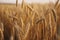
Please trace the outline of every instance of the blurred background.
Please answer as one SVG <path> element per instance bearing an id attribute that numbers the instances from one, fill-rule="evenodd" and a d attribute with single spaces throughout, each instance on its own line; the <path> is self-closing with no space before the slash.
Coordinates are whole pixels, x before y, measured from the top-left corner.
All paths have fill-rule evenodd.
<path id="1" fill-rule="evenodd" d="M 47 3 L 52 2 L 54 3 L 58 0 L 25 0 L 26 3 Z M 15 4 L 16 2 L 16 0 L 0 0 L 0 3 L 11 3 Z M 18 0 L 18 3 L 22 3 L 22 0 Z"/>

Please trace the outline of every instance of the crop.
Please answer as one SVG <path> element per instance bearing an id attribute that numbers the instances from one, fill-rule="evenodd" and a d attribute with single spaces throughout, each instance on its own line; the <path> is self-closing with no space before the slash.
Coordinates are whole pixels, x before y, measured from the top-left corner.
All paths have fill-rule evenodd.
<path id="1" fill-rule="evenodd" d="M 59 29 L 58 31 L 60 24 L 59 26 L 60 22 L 60 18 L 59 14 L 60 12 L 59 13 L 60 7 L 59 0 L 57 0 L 56 4 L 52 4 L 52 6 L 49 6 L 49 4 L 42 4 L 44 5 L 40 4 L 28 4 L 23 1 L 25 0 L 23 0 L 22 4 L 18 4 L 18 0 L 16 0 L 16 4 L 15 5 L 13 4 L 8 5 L 10 4 L 0 4 L 0 10 L 1 8 L 0 13 L 0 40 L 60 40 L 59 31 Z"/>

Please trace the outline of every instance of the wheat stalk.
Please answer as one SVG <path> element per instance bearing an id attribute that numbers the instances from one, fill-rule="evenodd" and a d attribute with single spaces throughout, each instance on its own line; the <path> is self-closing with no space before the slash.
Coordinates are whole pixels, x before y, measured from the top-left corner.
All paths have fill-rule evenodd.
<path id="1" fill-rule="evenodd" d="M 4 33 L 4 27 L 2 21 L 0 24 L 0 40 L 4 40 L 4 36 L 3 31 Z"/>
<path id="2" fill-rule="evenodd" d="M 59 0 L 57 0 L 55 4 L 54 8 L 56 8 L 59 2 Z"/>
<path id="3" fill-rule="evenodd" d="M 24 4 L 25 6 L 24 2 L 26 1 L 22 0 L 22 7 L 24 10 Z"/>
<path id="4" fill-rule="evenodd" d="M 16 8 L 18 5 L 18 0 L 16 0 Z"/>
<path id="5" fill-rule="evenodd" d="M 30 27 L 30 23 L 28 23 L 27 27 L 28 27 L 24 37 L 24 39 L 27 37 L 31 26 Z"/>

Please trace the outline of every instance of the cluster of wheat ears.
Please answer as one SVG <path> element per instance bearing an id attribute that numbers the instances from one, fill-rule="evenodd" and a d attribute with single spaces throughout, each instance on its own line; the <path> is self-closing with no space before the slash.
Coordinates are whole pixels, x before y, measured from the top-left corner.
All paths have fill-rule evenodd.
<path id="1" fill-rule="evenodd" d="M 24 3 L 24 0 L 23 0 L 20 10 L 18 10 L 18 0 L 16 1 L 16 9 L 15 10 L 7 8 L 4 11 L 3 8 L 0 10 L 0 40 L 60 40 L 60 38 L 57 32 L 57 27 L 59 27 L 57 26 L 58 22 L 57 21 L 59 21 L 57 20 L 58 19 L 57 13 L 58 13 L 56 9 L 60 7 L 58 6 L 59 0 L 57 0 L 56 4 L 54 5 L 54 7 L 49 8 L 45 12 L 42 10 L 42 13 L 38 13 L 37 10 L 36 10 L 29 5 Z M 18 11 L 20 11 L 18 12 Z M 42 9 L 42 8 L 41 8 Z M 39 15 L 40 14 L 40 15 Z"/>

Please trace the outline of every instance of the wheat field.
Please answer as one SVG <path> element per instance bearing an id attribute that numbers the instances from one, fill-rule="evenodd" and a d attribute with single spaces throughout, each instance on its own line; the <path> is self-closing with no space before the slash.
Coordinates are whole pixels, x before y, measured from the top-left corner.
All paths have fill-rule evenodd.
<path id="1" fill-rule="evenodd" d="M 17 5 L 18 4 L 14 5 L 16 4 L 0 4 L 0 40 L 60 40 L 60 31 L 59 33 L 60 29 L 60 3 L 59 5 L 57 0 L 56 4 L 51 3 L 49 4 L 34 4 L 36 3 L 32 4 L 26 4 L 28 3 L 19 4 Z"/>

